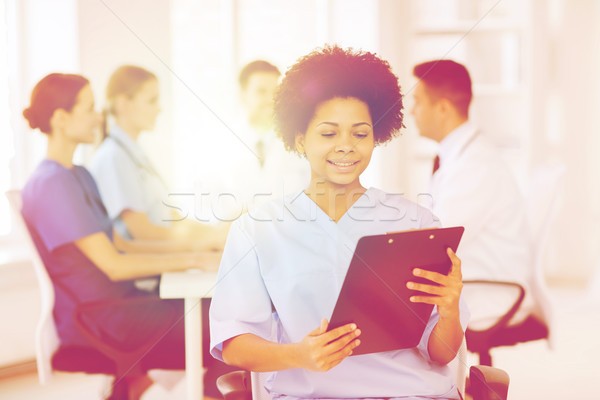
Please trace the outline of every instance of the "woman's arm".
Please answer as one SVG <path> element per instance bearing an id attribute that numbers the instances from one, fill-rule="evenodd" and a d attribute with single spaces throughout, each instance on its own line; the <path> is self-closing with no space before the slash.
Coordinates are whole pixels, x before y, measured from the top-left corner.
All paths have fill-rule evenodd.
<path id="1" fill-rule="evenodd" d="M 462 342 L 464 333 L 457 314 L 456 318 L 442 318 L 441 316 L 431 333 L 428 344 L 428 351 L 432 360 L 443 365 L 447 364 L 455 358 Z"/>
<path id="2" fill-rule="evenodd" d="M 439 318 L 430 335 L 428 343 L 428 352 L 433 361 L 445 365 L 454 359 L 462 343 L 464 332 L 460 322 L 459 300 L 462 289 L 461 261 L 449 247 L 447 253 L 453 263 L 449 274 L 445 275 L 416 268 L 413 272 L 414 275 L 427 279 L 440 285 L 432 285 L 407 282 L 407 288 L 422 292 L 428 295 L 416 295 L 409 298 L 413 302 L 418 302 L 437 305 Z"/>
<path id="3" fill-rule="evenodd" d="M 147 240 L 172 240 L 180 241 L 180 245 L 184 250 L 193 251 L 212 249 L 223 249 L 230 223 L 221 223 L 215 226 L 183 220 L 179 221 L 175 221 L 168 227 L 157 225 L 151 222 L 146 213 L 129 210 L 125 210 L 120 215 L 121 220 L 122 219 L 133 238 Z"/>
<path id="4" fill-rule="evenodd" d="M 106 235 L 102 231 L 74 241 L 75 245 L 99 268 L 113 281 L 125 280 L 157 275 L 163 272 L 184 270 L 192 268 L 199 268 L 205 270 L 217 270 L 221 254 L 217 252 L 210 252 L 167 254 L 121 254 Z"/>
<path id="5" fill-rule="evenodd" d="M 122 237 L 115 228 L 113 231 L 113 242 L 115 247 L 120 251 L 127 253 L 143 253 L 158 254 L 169 253 L 188 252 L 196 250 L 191 241 L 171 240 L 152 240 L 136 239 L 130 240 Z M 222 254 L 222 250 L 218 249 L 208 249 L 206 250 L 200 249 L 201 252 L 212 252 Z"/>
<path id="6" fill-rule="evenodd" d="M 244 334 L 236 336 L 224 342 L 222 355 L 225 362 L 230 365 L 234 365 L 245 369 L 257 372 L 275 371 L 296 368 L 302 368 L 313 371 L 327 371 L 340 363 L 343 359 L 352 354 L 352 350 L 360 344 L 360 340 L 356 339 L 360 333 L 355 324 L 348 324 L 327 332 L 328 321 L 323 319 L 320 326 L 307 335 L 301 342 L 285 344 L 270 342 L 252 334 Z"/>

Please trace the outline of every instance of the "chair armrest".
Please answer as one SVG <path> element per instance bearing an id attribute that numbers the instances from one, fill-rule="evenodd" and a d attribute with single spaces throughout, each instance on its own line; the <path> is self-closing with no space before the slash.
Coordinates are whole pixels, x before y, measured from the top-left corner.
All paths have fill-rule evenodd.
<path id="1" fill-rule="evenodd" d="M 469 378 L 471 393 L 473 397 L 473 400 L 506 400 L 508 391 L 509 381 L 509 375 L 503 370 L 492 367 L 480 365 L 470 366 L 470 378 Z"/>
<path id="2" fill-rule="evenodd" d="M 477 285 L 500 286 L 515 287 L 519 290 L 519 294 L 517 299 L 506 313 L 493 325 L 489 328 L 482 331 L 488 331 L 490 332 L 507 326 L 509 322 L 519 309 L 522 303 L 525 296 L 525 290 L 522 285 L 515 282 L 499 281 L 475 280 L 467 280 L 462 282 L 465 285 Z"/>
<path id="3" fill-rule="evenodd" d="M 250 373 L 247 371 L 235 371 L 220 376 L 216 382 L 217 387 L 223 396 L 225 400 L 252 400 L 251 383 Z"/>

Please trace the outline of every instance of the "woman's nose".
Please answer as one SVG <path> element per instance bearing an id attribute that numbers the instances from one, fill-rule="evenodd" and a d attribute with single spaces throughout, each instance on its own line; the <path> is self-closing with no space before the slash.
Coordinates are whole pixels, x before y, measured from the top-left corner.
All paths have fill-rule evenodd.
<path id="1" fill-rule="evenodd" d="M 348 152 L 352 150 L 354 146 L 354 144 L 351 139 L 351 135 L 347 134 L 343 134 L 338 136 L 338 140 L 336 142 L 335 151 L 342 152 Z"/>

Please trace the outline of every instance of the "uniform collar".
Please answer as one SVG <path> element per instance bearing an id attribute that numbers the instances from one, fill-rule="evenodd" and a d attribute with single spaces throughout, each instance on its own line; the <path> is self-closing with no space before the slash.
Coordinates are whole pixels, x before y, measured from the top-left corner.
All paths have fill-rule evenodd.
<path id="1" fill-rule="evenodd" d="M 146 157 L 142 149 L 136 141 L 121 128 L 116 124 L 110 131 L 110 135 L 115 139 L 122 145 L 132 154 L 140 161 L 146 162 Z"/>
<path id="2" fill-rule="evenodd" d="M 440 165 L 444 165 L 444 162 L 458 158 L 462 152 L 474 138 L 477 133 L 477 129 L 474 123 L 467 121 L 460 125 L 447 135 L 440 143 L 438 151 L 438 154 L 440 158 Z"/>
<path id="3" fill-rule="evenodd" d="M 370 187 L 358 198 L 346 212 L 342 218 L 336 223 L 307 195 L 301 190 L 290 196 L 286 200 L 297 212 L 298 216 L 302 216 L 306 220 L 314 220 L 329 224 L 333 223 L 333 226 L 338 226 L 348 218 L 360 220 L 363 212 L 371 212 L 363 209 L 373 208 L 371 206 L 376 200 L 377 192 L 374 188 Z"/>

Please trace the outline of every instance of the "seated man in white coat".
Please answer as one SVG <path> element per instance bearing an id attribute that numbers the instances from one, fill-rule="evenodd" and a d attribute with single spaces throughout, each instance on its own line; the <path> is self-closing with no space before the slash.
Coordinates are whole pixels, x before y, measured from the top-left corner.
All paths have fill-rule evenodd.
<path id="1" fill-rule="evenodd" d="M 469 107 L 472 96 L 470 75 L 464 66 L 449 60 L 437 60 L 420 64 L 414 67 L 413 73 L 419 80 L 414 92 L 414 105 L 411 111 L 421 136 L 431 139 L 439 143 L 438 155 L 435 159 L 430 186 L 433 214 L 438 216 L 444 226 L 465 226 L 465 232 L 457 253 L 462 260 L 464 280 L 484 280 L 517 282 L 525 287 L 526 295 L 522 306 L 511 322 L 515 323 L 525 318 L 531 311 L 532 301 L 527 284 L 532 274 L 531 250 L 528 242 L 525 203 L 514 178 L 494 147 L 469 119 Z M 507 311 L 516 299 L 514 291 L 469 290 L 466 286 L 465 294 L 471 313 L 470 329 L 482 329 L 487 327 Z"/>
<path id="2" fill-rule="evenodd" d="M 228 189 L 239 196 L 246 209 L 251 209 L 261 203 L 274 197 L 282 197 L 286 194 L 304 188 L 308 185 L 309 167 L 307 162 L 296 155 L 286 151 L 281 140 L 277 136 L 274 130 L 273 112 L 274 96 L 278 87 L 281 73 L 277 67 L 264 60 L 256 60 L 246 65 L 239 74 L 240 97 L 243 107 L 243 120 L 234 125 L 236 133 L 240 139 L 230 136 L 232 143 L 227 146 L 231 156 L 228 157 L 229 173 L 224 183 L 228 185 Z"/>

